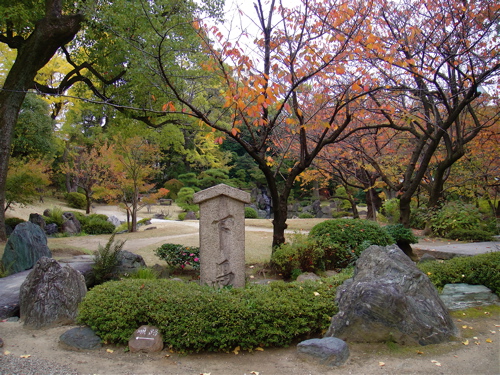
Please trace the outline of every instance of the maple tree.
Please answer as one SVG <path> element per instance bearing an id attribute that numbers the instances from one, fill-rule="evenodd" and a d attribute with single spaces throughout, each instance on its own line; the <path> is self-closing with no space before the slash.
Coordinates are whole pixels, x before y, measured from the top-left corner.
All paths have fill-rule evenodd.
<path id="1" fill-rule="evenodd" d="M 110 160 L 110 166 L 115 177 L 115 181 L 109 190 L 109 194 L 119 200 L 125 207 L 127 214 L 127 221 L 130 233 L 137 231 L 137 214 L 140 207 L 140 193 L 145 193 L 150 191 L 155 185 L 149 183 L 155 171 L 157 157 L 160 149 L 155 145 L 148 142 L 145 139 L 138 137 L 124 139 L 117 136 L 114 143 L 114 151 Z M 169 192 L 164 189 L 160 191 L 159 197 L 164 195 Z M 144 203 L 148 204 L 151 202 L 147 201 Z"/>
<path id="2" fill-rule="evenodd" d="M 103 185 L 109 185 L 114 178 L 110 168 L 110 146 L 105 143 L 100 145 L 98 143 L 89 147 L 82 146 L 73 148 L 70 163 L 68 160 L 65 164 L 64 171 L 84 192 L 86 199 L 86 213 L 89 214 L 92 200 L 95 189 Z"/>
<path id="3" fill-rule="evenodd" d="M 309 167 L 314 159 L 325 146 L 346 137 L 354 113 L 358 108 L 358 101 L 370 91 L 364 84 L 367 72 L 353 64 L 353 57 L 365 20 L 371 9 L 362 1 L 333 1 L 326 3 L 305 1 L 295 8 L 287 8 L 271 0 L 268 6 L 259 0 L 255 4 L 255 15 L 251 15 L 259 29 L 253 46 L 230 42 L 214 25 L 208 29 L 196 24 L 208 58 L 200 62 L 204 69 L 197 77 L 194 71 L 187 71 L 184 78 L 191 91 L 201 91 L 209 76 L 219 81 L 220 89 L 207 103 L 198 103 L 178 85 L 179 76 L 172 77 L 164 65 L 162 55 L 157 55 L 162 81 L 173 93 L 185 112 L 199 120 L 200 125 L 207 125 L 220 135 L 215 140 L 220 143 L 229 138 L 240 145 L 255 161 L 265 177 L 271 197 L 274 216 L 273 248 L 285 241 L 288 197 L 299 175 Z M 251 49 L 253 56 L 245 54 Z M 174 107 L 179 104 L 167 103 Z"/>
<path id="4" fill-rule="evenodd" d="M 496 3 L 484 1 L 467 3 L 430 0 L 416 2 L 407 0 L 395 3 L 381 1 L 371 21 L 373 32 L 371 41 L 362 41 L 364 48 L 361 58 L 373 66 L 372 77 L 378 80 L 384 88 L 371 95 L 366 107 L 367 112 L 371 114 L 370 121 L 386 124 L 392 126 L 393 131 L 366 131 L 361 139 L 350 143 L 372 166 L 391 189 L 398 192 L 400 203 L 401 221 L 405 226 L 409 225 L 411 199 L 421 184 L 426 174 L 432 172 L 431 206 L 442 194 L 444 181 L 452 165 L 465 154 L 465 146 L 482 132 L 498 121 L 498 112 L 485 112 L 485 107 L 498 100 L 498 80 L 500 72 L 499 51 L 499 40 L 496 29 L 500 13 L 500 6 Z M 394 158 L 405 158 L 394 168 L 385 168 L 391 158 L 394 167 Z"/>

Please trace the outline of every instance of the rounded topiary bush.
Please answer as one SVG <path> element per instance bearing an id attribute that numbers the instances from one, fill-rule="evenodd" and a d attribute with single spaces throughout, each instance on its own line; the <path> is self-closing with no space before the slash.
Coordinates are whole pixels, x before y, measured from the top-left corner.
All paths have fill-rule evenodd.
<path id="1" fill-rule="evenodd" d="M 448 233 L 446 237 L 453 240 L 465 241 L 476 242 L 483 242 L 492 241 L 493 237 L 492 233 L 482 230 L 460 229 L 454 229 Z"/>
<path id="2" fill-rule="evenodd" d="M 254 208 L 250 207 L 245 207 L 244 212 L 245 218 L 254 219 L 258 218 L 258 216 L 257 212 Z"/>
<path id="3" fill-rule="evenodd" d="M 86 199 L 85 195 L 77 192 L 72 192 L 67 194 L 66 194 L 65 198 L 69 206 L 73 208 L 80 209 L 85 209 L 86 207 Z"/>
<path id="4" fill-rule="evenodd" d="M 276 282 L 266 285 L 253 285 L 239 289 L 216 289 L 196 284 L 162 279 L 158 280 L 134 280 L 130 279 L 110 282 L 97 286 L 88 292 L 79 309 L 78 322 L 89 326 L 103 341 L 126 344 L 134 330 L 145 323 L 159 327 L 165 341 L 170 345 L 170 349 L 181 352 L 218 351 L 229 351 L 239 346 L 243 350 L 250 350 L 259 347 L 282 346 L 290 345 L 296 339 L 322 332 L 329 326 L 332 315 L 336 313 L 334 301 L 337 288 L 349 275 L 338 275 L 334 278 L 324 279 L 322 283 L 315 282 L 295 283 Z"/>
<path id="5" fill-rule="evenodd" d="M 344 268 L 358 258 L 361 252 L 371 245 L 375 245 L 386 246 L 395 243 L 394 239 L 382 228 L 376 223 L 371 221 L 359 219 L 335 219 L 325 221 L 314 226 L 309 233 L 310 238 L 321 244 L 325 252 L 325 261 L 327 268 Z"/>
<path id="6" fill-rule="evenodd" d="M 12 217 L 10 218 L 6 218 L 5 221 L 5 225 L 7 225 L 11 227 L 13 229 L 19 224 L 25 222 L 25 220 L 20 218 Z"/>
<path id="7" fill-rule="evenodd" d="M 114 232 L 116 228 L 115 225 L 108 221 L 103 219 L 97 215 L 92 215 L 82 224 L 82 231 L 88 234 L 96 235 L 99 234 L 110 234 Z"/>

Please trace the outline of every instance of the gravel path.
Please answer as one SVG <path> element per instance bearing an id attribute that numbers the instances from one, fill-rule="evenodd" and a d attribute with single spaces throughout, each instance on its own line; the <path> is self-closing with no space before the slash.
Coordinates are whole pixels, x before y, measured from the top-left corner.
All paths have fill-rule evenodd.
<path id="1" fill-rule="evenodd" d="M 74 375 L 78 375 L 77 371 L 68 367 L 49 361 L 31 356 L 28 358 L 21 358 L 11 355 L 0 355 L 0 375 Z"/>

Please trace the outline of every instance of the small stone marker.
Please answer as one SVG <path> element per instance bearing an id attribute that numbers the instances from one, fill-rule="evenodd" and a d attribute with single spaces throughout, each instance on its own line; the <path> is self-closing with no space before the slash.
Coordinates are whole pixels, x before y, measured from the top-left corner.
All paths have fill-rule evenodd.
<path id="1" fill-rule="evenodd" d="M 217 287 L 222 287 L 226 286 L 245 287 L 245 236 L 244 205 L 250 202 L 250 194 L 224 184 L 220 184 L 194 194 L 194 203 L 200 204 L 200 275 L 201 283 Z"/>
<path id="2" fill-rule="evenodd" d="M 129 340 L 129 348 L 131 352 L 137 352 L 141 351 L 146 352 L 157 352 L 163 350 L 163 339 L 161 334 L 158 328 L 153 326 L 145 325 L 137 329 L 133 334 Z"/>

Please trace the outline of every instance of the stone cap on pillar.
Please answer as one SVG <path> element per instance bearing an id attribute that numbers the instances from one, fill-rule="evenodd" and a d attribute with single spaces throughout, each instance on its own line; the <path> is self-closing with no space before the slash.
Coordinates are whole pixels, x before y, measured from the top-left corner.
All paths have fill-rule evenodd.
<path id="1" fill-rule="evenodd" d="M 219 196 L 226 196 L 235 200 L 240 201 L 247 204 L 251 202 L 251 195 L 248 193 L 239 189 L 223 184 L 217 185 L 198 192 L 193 195 L 193 201 L 195 204 L 199 204 L 205 201 L 215 198 Z"/>

